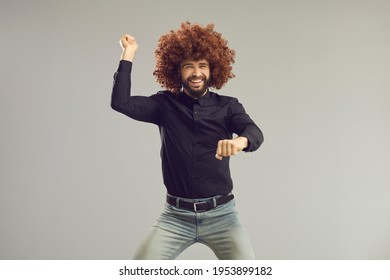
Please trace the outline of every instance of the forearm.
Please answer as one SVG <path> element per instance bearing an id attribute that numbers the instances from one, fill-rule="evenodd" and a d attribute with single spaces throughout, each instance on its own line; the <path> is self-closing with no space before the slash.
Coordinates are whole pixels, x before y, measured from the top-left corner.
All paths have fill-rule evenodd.
<path id="1" fill-rule="evenodd" d="M 121 60 L 117 71 L 114 75 L 114 82 L 112 91 L 111 102 L 111 106 L 115 111 L 123 112 L 124 106 L 127 103 L 131 93 L 131 77 L 132 63 L 129 61 Z"/>

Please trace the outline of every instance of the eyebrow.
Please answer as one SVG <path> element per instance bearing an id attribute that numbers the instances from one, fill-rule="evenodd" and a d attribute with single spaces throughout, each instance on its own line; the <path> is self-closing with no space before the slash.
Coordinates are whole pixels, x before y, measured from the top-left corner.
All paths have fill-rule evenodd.
<path id="1" fill-rule="evenodd" d="M 190 62 L 183 64 L 182 67 L 188 66 L 192 66 L 196 63 Z M 209 66 L 209 63 L 207 62 L 202 62 L 198 64 L 201 66 L 206 66 L 204 65 Z"/>

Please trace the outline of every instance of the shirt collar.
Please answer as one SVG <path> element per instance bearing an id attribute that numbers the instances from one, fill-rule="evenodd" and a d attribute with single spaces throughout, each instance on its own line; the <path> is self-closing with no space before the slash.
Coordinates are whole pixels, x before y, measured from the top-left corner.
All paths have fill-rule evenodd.
<path id="1" fill-rule="evenodd" d="M 192 98 L 182 91 L 180 93 L 180 98 L 184 104 L 185 103 L 187 106 L 191 106 L 195 104 L 199 104 L 200 106 L 204 106 L 208 104 L 211 100 L 212 96 L 212 93 L 208 90 L 203 96 L 197 99 Z"/>

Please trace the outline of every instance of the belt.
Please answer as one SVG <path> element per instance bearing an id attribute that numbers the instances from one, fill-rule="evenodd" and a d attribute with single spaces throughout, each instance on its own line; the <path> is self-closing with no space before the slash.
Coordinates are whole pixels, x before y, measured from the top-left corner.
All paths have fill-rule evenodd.
<path id="1" fill-rule="evenodd" d="M 222 196 L 200 201 L 191 201 L 188 199 L 180 198 L 167 195 L 167 203 L 178 208 L 180 208 L 188 210 L 195 212 L 201 212 L 210 210 L 217 207 L 217 206 L 222 205 L 230 201 L 234 198 L 234 194 L 228 194 Z"/>

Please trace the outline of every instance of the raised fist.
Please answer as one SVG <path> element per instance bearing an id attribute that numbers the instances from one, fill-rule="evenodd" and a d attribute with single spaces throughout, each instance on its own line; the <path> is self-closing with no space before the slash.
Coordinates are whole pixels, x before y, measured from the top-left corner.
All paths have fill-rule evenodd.
<path id="1" fill-rule="evenodd" d="M 120 40 L 120 44 L 123 50 L 124 49 L 129 47 L 132 48 L 136 51 L 138 49 L 138 45 L 134 37 L 131 36 L 127 34 L 126 34 L 122 36 Z"/>
<path id="2" fill-rule="evenodd" d="M 131 36 L 127 34 L 126 34 L 122 36 L 120 40 L 120 44 L 122 48 L 123 51 L 122 52 L 121 59 L 131 61 L 133 61 L 136 52 L 138 48 L 138 45 L 134 37 Z"/>

